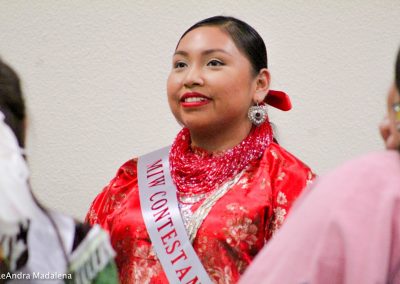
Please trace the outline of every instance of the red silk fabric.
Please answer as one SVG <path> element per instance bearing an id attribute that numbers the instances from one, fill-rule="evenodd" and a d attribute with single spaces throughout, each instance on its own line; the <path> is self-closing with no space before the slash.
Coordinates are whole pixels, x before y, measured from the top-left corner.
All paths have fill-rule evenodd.
<path id="1" fill-rule="evenodd" d="M 239 180 L 223 197 L 216 202 L 198 230 L 193 246 L 210 277 L 215 283 L 235 283 L 256 255 L 279 227 L 286 217 L 293 203 L 305 187 L 314 177 L 312 171 L 303 163 L 275 143 L 271 143 L 267 148 L 261 158 L 251 163 Z M 153 250 L 141 213 L 137 179 L 137 160 L 133 158 L 120 167 L 116 175 L 93 202 L 86 218 L 89 223 L 93 224 L 97 223 L 110 232 L 112 244 L 117 253 L 116 261 L 122 283 L 168 283 L 162 268 Z M 203 200 L 193 205 L 192 209 L 197 209 Z"/>

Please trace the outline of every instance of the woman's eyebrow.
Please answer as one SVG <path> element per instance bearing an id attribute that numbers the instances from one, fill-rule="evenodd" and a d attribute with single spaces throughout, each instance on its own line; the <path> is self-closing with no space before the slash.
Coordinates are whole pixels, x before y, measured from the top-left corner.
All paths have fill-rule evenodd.
<path id="1" fill-rule="evenodd" d="M 188 52 L 179 50 L 178 50 L 174 52 L 174 56 L 177 55 L 181 55 L 187 57 L 188 56 Z"/>
<path id="2" fill-rule="evenodd" d="M 231 54 L 223 49 L 208 49 L 203 51 L 202 50 L 202 55 L 207 55 L 212 53 L 219 52 L 225 53 L 225 54 L 229 55 Z M 175 51 L 174 55 L 181 55 L 187 57 L 189 56 L 189 53 L 183 50 L 179 50 Z"/>
<path id="3" fill-rule="evenodd" d="M 202 51 L 202 54 L 206 54 L 205 55 L 213 53 L 220 52 L 230 55 L 230 53 L 223 49 L 211 49 L 207 50 L 206 49 L 203 53 Z"/>

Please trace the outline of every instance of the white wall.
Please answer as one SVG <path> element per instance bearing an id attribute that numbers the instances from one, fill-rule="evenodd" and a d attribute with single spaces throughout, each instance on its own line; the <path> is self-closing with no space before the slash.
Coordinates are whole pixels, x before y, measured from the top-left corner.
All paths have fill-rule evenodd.
<path id="1" fill-rule="evenodd" d="M 274 88 L 285 90 L 292 97 L 294 109 L 287 113 L 271 110 L 271 118 L 278 126 L 282 145 L 306 162 L 320 174 L 345 160 L 365 152 L 383 148 L 376 126 L 385 112 L 385 96 L 392 79 L 395 54 L 400 45 L 400 4 L 399 0 L 279 1 L 248 0 L 244 1 L 82 1 L 44 1 L 0 0 L 0 56 L 18 71 L 22 79 L 29 110 L 28 152 L 34 190 L 44 203 L 82 219 L 91 201 L 114 174 L 120 164 L 130 158 L 171 143 L 179 128 L 169 111 L 166 99 L 166 80 L 171 64 L 171 56 L 178 39 L 184 30 L 197 21 L 216 14 L 231 15 L 241 18 L 256 28 L 264 38 L 267 46 Z"/>

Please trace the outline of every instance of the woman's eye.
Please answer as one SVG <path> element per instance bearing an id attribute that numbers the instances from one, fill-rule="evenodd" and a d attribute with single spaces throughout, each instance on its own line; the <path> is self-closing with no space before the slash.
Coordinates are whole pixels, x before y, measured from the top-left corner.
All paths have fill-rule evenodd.
<path id="1" fill-rule="evenodd" d="M 179 61 L 175 63 L 174 64 L 174 68 L 177 69 L 183 68 L 187 66 L 186 63 Z"/>
<path id="2" fill-rule="evenodd" d="M 209 66 L 214 66 L 212 67 L 217 66 L 223 66 L 224 64 L 224 63 L 218 60 L 214 60 L 216 59 L 210 61 L 206 64 Z"/>

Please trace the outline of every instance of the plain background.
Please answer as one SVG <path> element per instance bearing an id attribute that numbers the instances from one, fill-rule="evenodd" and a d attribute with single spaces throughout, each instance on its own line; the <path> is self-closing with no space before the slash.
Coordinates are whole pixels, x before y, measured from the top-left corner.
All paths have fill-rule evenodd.
<path id="1" fill-rule="evenodd" d="M 94 197 L 114 175 L 118 167 L 128 159 L 172 143 L 179 127 L 170 113 L 166 98 L 166 79 L 171 68 L 171 57 L 180 35 L 190 26 L 201 19 L 219 14 L 235 16 L 249 23 L 259 32 L 266 42 L 273 88 L 284 90 L 291 96 L 294 108 L 290 113 L 270 109 L 270 118 L 277 125 L 281 145 L 311 166 L 320 175 L 346 160 L 366 152 L 384 148 L 377 127 L 385 112 L 385 97 L 393 78 L 395 54 L 400 45 L 400 4 L 399 0 L 279 1 L 247 0 L 243 1 L 44 1 L 0 0 L 0 56 L 17 70 L 22 80 L 29 111 L 28 140 L 27 146 L 34 190 L 44 204 L 82 219 Z"/>

